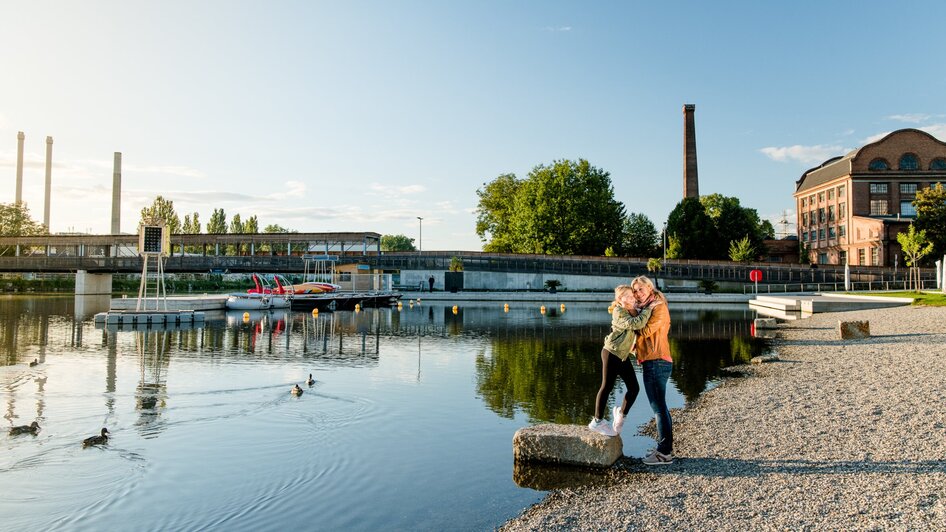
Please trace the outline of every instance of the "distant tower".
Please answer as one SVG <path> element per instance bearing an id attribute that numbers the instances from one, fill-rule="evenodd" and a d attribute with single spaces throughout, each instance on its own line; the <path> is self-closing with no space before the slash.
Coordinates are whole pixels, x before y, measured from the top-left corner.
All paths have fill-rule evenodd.
<path id="1" fill-rule="evenodd" d="M 121 152 L 114 152 L 113 173 L 112 213 L 111 214 L 111 234 L 115 235 L 120 234 L 120 220 L 121 198 Z"/>
<path id="2" fill-rule="evenodd" d="M 46 154 L 45 177 L 45 189 L 44 212 L 44 224 L 48 232 L 50 226 L 50 207 L 51 185 L 52 150 L 53 140 L 51 136 L 46 136 Z"/>
<path id="3" fill-rule="evenodd" d="M 24 132 L 20 131 L 17 136 L 18 141 L 17 144 L 17 156 L 16 177 L 15 200 L 16 203 L 22 203 L 22 185 L 23 163 L 24 141 L 25 137 Z"/>
<path id="4" fill-rule="evenodd" d="M 694 115 L 695 111 L 695 104 L 685 104 L 683 108 L 684 118 L 684 169 L 683 198 L 693 197 L 699 198 L 695 125 Z"/>

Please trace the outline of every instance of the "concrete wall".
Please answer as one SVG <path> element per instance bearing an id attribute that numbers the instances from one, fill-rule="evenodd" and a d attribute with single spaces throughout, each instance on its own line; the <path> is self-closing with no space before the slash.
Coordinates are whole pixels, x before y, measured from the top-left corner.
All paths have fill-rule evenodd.
<path id="1" fill-rule="evenodd" d="M 597 276 L 554 274 L 539 274 L 498 272 L 464 271 L 464 289 L 471 290 L 513 291 L 522 290 L 543 290 L 547 279 L 557 279 L 562 283 L 558 290 L 581 291 L 611 291 L 619 284 L 628 284 L 632 279 L 625 276 Z M 421 282 L 425 283 L 423 289 L 427 291 L 427 279 L 431 276 L 435 278 L 434 290 L 440 291 L 444 290 L 444 272 L 440 270 L 400 270 L 400 285 L 405 289 L 416 289 Z"/>
<path id="2" fill-rule="evenodd" d="M 78 270 L 76 274 L 75 289 L 76 296 L 85 295 L 92 295 L 111 294 L 112 290 L 112 273 L 102 274 L 91 274 L 84 270 Z"/>

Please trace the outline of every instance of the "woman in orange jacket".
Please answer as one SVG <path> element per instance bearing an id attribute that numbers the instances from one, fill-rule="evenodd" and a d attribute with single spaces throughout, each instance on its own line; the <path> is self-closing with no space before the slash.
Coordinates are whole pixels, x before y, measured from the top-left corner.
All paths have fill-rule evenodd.
<path id="1" fill-rule="evenodd" d="M 669 343 L 670 315 L 665 296 L 655 288 L 653 283 L 647 276 L 639 276 L 630 283 L 639 308 L 650 306 L 656 299 L 665 304 L 655 306 L 652 314 L 645 327 L 638 332 L 636 343 L 637 359 L 641 366 L 644 388 L 656 418 L 657 436 L 657 448 L 642 460 L 645 465 L 663 465 L 673 463 L 672 449 L 673 445 L 672 428 L 672 420 L 666 402 L 666 387 L 672 371 L 673 360 L 671 356 Z"/>

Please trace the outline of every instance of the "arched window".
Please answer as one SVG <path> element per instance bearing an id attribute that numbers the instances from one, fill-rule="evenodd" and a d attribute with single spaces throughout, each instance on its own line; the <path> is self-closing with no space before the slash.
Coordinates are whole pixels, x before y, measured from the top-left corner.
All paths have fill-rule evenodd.
<path id="1" fill-rule="evenodd" d="M 939 157 L 932 160 L 930 164 L 930 170 L 946 170 L 946 158 Z"/>
<path id="2" fill-rule="evenodd" d="M 907 153 L 902 155 L 899 162 L 899 170 L 917 170 L 919 166 L 918 160 L 916 155 L 911 153 Z"/>
<path id="3" fill-rule="evenodd" d="M 872 171 L 876 171 L 889 170 L 889 164 L 886 160 L 881 158 L 873 159 L 869 164 L 868 168 Z"/>

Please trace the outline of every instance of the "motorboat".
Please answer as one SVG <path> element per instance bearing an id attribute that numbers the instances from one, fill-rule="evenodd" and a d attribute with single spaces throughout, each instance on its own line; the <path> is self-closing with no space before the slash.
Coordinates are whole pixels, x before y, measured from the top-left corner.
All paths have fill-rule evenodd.
<path id="1" fill-rule="evenodd" d="M 292 286 L 285 278 L 278 274 L 273 274 L 273 282 L 269 282 L 264 276 L 255 273 L 251 275 L 255 286 L 244 293 L 230 293 L 226 303 L 227 308 L 233 310 L 264 310 L 290 308 L 291 303 L 294 293 Z"/>

